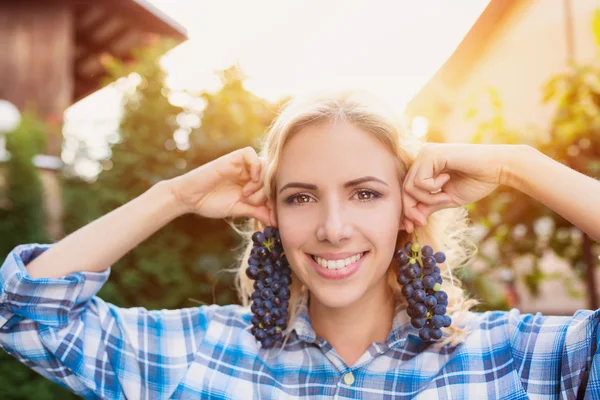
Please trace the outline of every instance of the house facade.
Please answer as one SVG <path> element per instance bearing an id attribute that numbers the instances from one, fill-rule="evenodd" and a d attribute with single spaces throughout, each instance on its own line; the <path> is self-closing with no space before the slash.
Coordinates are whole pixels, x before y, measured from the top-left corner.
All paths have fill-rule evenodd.
<path id="1" fill-rule="evenodd" d="M 580 63 L 587 63 L 599 57 L 599 47 L 595 42 L 592 30 L 592 18 L 595 10 L 600 8 L 598 0 L 511 0 L 492 0 L 452 55 L 407 106 L 407 117 L 423 116 L 428 120 L 431 137 L 448 142 L 469 142 L 477 130 L 478 124 L 491 118 L 494 112 L 489 91 L 494 92 L 502 105 L 501 113 L 508 128 L 514 129 L 527 135 L 538 135 L 549 129 L 553 112 L 552 106 L 542 104 L 543 86 L 553 75 L 565 71 L 570 60 Z M 574 298 L 567 294 L 564 279 L 543 281 L 540 298 L 533 298 L 520 279 L 516 282 L 519 300 L 516 306 L 525 312 L 540 312 L 554 314 L 571 314 L 575 310 L 587 307 L 586 297 Z M 575 276 L 570 266 L 549 255 L 542 267 L 545 273 L 557 272 L 574 282 L 574 289 L 586 294 L 586 288 Z M 595 281 L 600 281 L 600 274 Z"/>

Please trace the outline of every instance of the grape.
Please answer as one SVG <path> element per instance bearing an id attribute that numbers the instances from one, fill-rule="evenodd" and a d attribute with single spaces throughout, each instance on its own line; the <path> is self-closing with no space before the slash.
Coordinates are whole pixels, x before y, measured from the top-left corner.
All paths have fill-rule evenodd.
<path id="1" fill-rule="evenodd" d="M 431 336 L 430 335 L 430 329 L 426 327 L 425 327 L 421 329 L 419 333 L 419 337 L 423 340 L 426 341 L 430 340 Z"/>
<path id="2" fill-rule="evenodd" d="M 446 301 L 448 298 L 447 293 L 443 291 L 439 291 L 435 293 L 435 297 L 439 304 L 440 301 Z"/>
<path id="3" fill-rule="evenodd" d="M 274 321 L 272 316 L 269 314 L 267 315 L 265 315 L 262 320 L 263 325 L 269 327 L 273 324 Z"/>
<path id="4" fill-rule="evenodd" d="M 268 256 L 268 252 L 266 248 L 264 247 L 260 247 L 258 251 L 258 254 L 261 260 L 265 260 Z"/>
<path id="5" fill-rule="evenodd" d="M 431 339 L 432 339 L 436 340 L 441 338 L 442 337 L 442 333 L 441 329 L 437 328 L 439 329 L 430 329 L 430 335 Z"/>
<path id="6" fill-rule="evenodd" d="M 419 317 L 421 318 L 419 318 L 416 317 L 411 319 L 411 324 L 416 328 L 422 328 L 425 324 L 425 318 Z"/>
<path id="7" fill-rule="evenodd" d="M 421 303 L 418 303 L 413 306 L 413 308 L 415 316 L 419 316 L 424 317 L 427 313 L 427 307 Z"/>
<path id="8" fill-rule="evenodd" d="M 278 319 L 282 316 L 282 310 L 278 308 L 273 308 L 270 310 L 270 314 L 273 318 Z"/>
<path id="9" fill-rule="evenodd" d="M 440 339 L 443 335 L 441 328 L 450 326 L 452 321 L 450 317 L 446 315 L 448 300 L 447 292 L 440 290 L 443 282 L 438 264 L 447 261 L 444 252 L 435 252 L 430 245 L 422 246 L 416 242 L 408 242 L 404 247 L 395 251 L 394 257 L 399 264 L 397 281 L 402 287 L 402 293 L 408 304 L 406 312 L 411 319 L 411 325 L 419 330 L 419 337 L 424 341 Z"/>
<path id="10" fill-rule="evenodd" d="M 263 267 L 263 271 L 268 275 L 272 275 L 274 271 L 273 266 L 269 264 L 268 264 Z"/>
<path id="11" fill-rule="evenodd" d="M 436 262 L 441 264 L 441 263 L 445 262 L 446 258 L 445 254 L 442 252 L 436 252 L 434 256 Z"/>
<path id="12" fill-rule="evenodd" d="M 423 266 L 426 268 L 433 268 L 435 265 L 435 260 L 433 257 L 429 256 L 428 257 L 424 257 L 422 260 L 423 262 Z"/>
<path id="13" fill-rule="evenodd" d="M 262 232 L 256 232 L 252 235 L 252 239 L 254 243 L 254 245 L 258 246 L 262 246 L 262 244 L 265 240 L 265 236 L 264 235 Z"/>
<path id="14" fill-rule="evenodd" d="M 425 292 L 423 290 L 419 289 L 420 290 L 415 290 L 412 297 L 418 302 L 420 303 L 424 301 L 427 296 Z"/>
<path id="15" fill-rule="evenodd" d="M 259 273 L 259 269 L 255 266 L 254 265 L 250 265 L 246 270 L 246 274 L 248 277 L 249 278 L 253 280 L 257 279 Z"/>
<path id="16" fill-rule="evenodd" d="M 403 286 L 402 290 L 402 294 L 407 298 L 413 297 L 414 289 L 410 284 L 406 284 L 408 285 Z"/>
<path id="17" fill-rule="evenodd" d="M 251 295 L 252 303 L 250 308 L 254 315 L 251 318 L 252 326 L 250 330 L 254 337 L 261 342 L 263 347 L 270 348 L 283 338 L 282 331 L 287 328 L 287 321 L 290 295 L 289 286 L 291 282 L 291 271 L 287 258 L 284 254 L 279 231 L 273 227 L 266 227 L 263 232 L 255 232 L 252 236 L 253 247 L 250 252 L 246 274 L 253 282 L 254 291 Z"/>
<path id="18" fill-rule="evenodd" d="M 444 323 L 444 320 L 442 315 L 434 315 L 431 320 L 432 321 L 431 323 L 433 327 L 433 328 L 437 329 L 442 327 Z"/>
<path id="19" fill-rule="evenodd" d="M 417 265 L 419 264 L 416 264 L 412 266 L 413 272 L 414 270 L 415 277 L 417 277 L 421 275 L 421 270 L 419 266 Z"/>
<path id="20" fill-rule="evenodd" d="M 428 308 L 432 308 L 436 306 L 437 305 L 437 301 L 435 297 L 431 295 L 429 295 L 425 298 L 424 303 Z"/>
<path id="21" fill-rule="evenodd" d="M 433 255 L 434 253 L 432 246 L 426 245 L 422 247 L 421 252 L 422 256 L 427 257 L 429 257 Z"/>
<path id="22" fill-rule="evenodd" d="M 448 315 L 444 315 L 443 317 L 444 319 L 443 323 L 443 327 L 449 327 L 451 324 L 451 319 Z"/>
<path id="23" fill-rule="evenodd" d="M 397 281 L 400 285 L 404 285 L 408 283 L 409 282 L 409 278 L 404 275 L 405 274 L 401 274 L 397 276 Z"/>
<path id="24" fill-rule="evenodd" d="M 262 340 L 266 339 L 267 335 L 265 331 L 262 329 L 258 329 L 255 334 L 255 336 L 257 339 L 262 341 Z"/>
<path id="25" fill-rule="evenodd" d="M 405 276 L 411 280 L 417 277 L 416 271 L 414 268 L 410 267 L 406 269 Z"/>
<path id="26" fill-rule="evenodd" d="M 436 282 L 434 278 L 431 276 L 426 276 L 422 279 L 423 287 L 426 289 L 432 289 L 434 286 Z"/>
<path id="27" fill-rule="evenodd" d="M 438 304 L 434 308 L 434 313 L 438 315 L 444 315 L 446 312 L 446 306 Z"/>
<path id="28" fill-rule="evenodd" d="M 262 309 L 263 308 L 268 311 L 269 311 L 273 308 L 273 304 L 269 300 L 265 300 L 262 305 Z"/>
<path id="29" fill-rule="evenodd" d="M 394 257 L 396 260 L 400 265 L 404 265 L 408 263 L 409 258 L 407 254 L 405 253 L 403 249 L 399 249 L 395 252 Z"/>
<path id="30" fill-rule="evenodd" d="M 261 297 L 266 300 L 268 300 L 272 298 L 273 297 L 273 293 L 272 292 L 269 288 L 266 288 L 261 291 Z"/>
<path id="31" fill-rule="evenodd" d="M 282 286 L 287 286 L 291 283 L 291 279 L 290 276 L 284 275 L 279 280 Z"/>
<path id="32" fill-rule="evenodd" d="M 418 290 L 423 289 L 423 283 L 421 279 L 414 279 L 412 283 L 411 284 L 415 290 Z"/>
<path id="33" fill-rule="evenodd" d="M 264 229 L 264 235 L 265 239 L 267 239 L 271 238 L 275 236 L 275 230 L 273 227 L 269 226 Z"/>

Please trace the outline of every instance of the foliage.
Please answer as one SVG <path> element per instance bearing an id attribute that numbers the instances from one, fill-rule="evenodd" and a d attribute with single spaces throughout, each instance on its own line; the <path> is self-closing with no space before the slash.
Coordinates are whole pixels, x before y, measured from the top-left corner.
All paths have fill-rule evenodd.
<path id="1" fill-rule="evenodd" d="M 92 183 L 73 176 L 73 168 L 67 168 L 62 183 L 64 209 L 63 230 L 68 234 L 140 195 L 157 182 L 176 176 L 240 147 L 257 144 L 257 140 L 273 119 L 275 107 L 244 89 L 242 72 L 235 66 L 221 72 L 222 87 L 214 93 L 174 93 L 165 86 L 165 74 L 160 65 L 160 58 L 173 44 L 168 41 L 159 41 L 137 51 L 134 61 L 126 64 L 109 58 L 103 60 L 112 78 L 124 92 L 123 115 L 119 128 L 119 138 L 111 148 L 111 160 L 101 160 L 104 169 Z M 239 238 L 224 221 L 203 219 L 193 215 L 185 215 L 170 223 L 131 251 L 112 267 L 111 277 L 98 296 L 121 307 L 143 307 L 154 309 L 189 307 L 204 303 L 228 304 L 238 302 L 232 286 L 232 275 L 224 273 L 224 269 L 234 266 L 233 250 L 239 245 Z M 70 398 L 63 389 L 39 376 L 3 352 L 0 356 L 0 386 L 0 399 L 31 398 Z M 43 226 L 35 212 L 42 209 L 39 203 L 34 204 L 25 192 L 13 202 L 31 213 L 10 219 L 2 215 L 0 226 L 3 232 L 16 233 L 15 228 L 30 229 Z M 37 190 L 34 167 L 21 173 L 18 187 L 32 192 Z M 46 236 L 27 231 L 14 236 L 13 243 L 48 242 Z M 15 160 L 29 160 L 40 148 L 27 145 L 31 152 L 22 156 L 15 150 Z M 187 100 L 175 106 L 169 100 L 175 94 Z M 6 255 L 13 246 L 3 239 L 1 245 L 7 246 Z M 85 156 L 85 147 L 76 150 Z M 128 83 L 132 81 L 138 83 L 132 89 Z M 204 104 L 201 111 L 197 104 Z M 18 223 L 25 220 L 32 223 Z"/>
<path id="2" fill-rule="evenodd" d="M 482 249 L 491 249 L 478 254 L 478 261 L 484 264 L 480 273 L 474 273 L 473 280 L 488 280 L 493 271 L 503 271 L 510 281 L 516 274 L 514 267 L 518 260 L 524 260 L 529 267 L 523 278 L 526 285 L 535 296 L 539 293 L 539 286 L 543 279 L 565 279 L 557 274 L 544 274 L 540 267 L 541 258 L 548 251 L 553 252 L 574 268 L 577 277 L 587 282 L 590 289 L 595 292 L 591 272 L 587 269 L 596 267 L 591 260 L 600 256 L 600 245 L 594 243 L 568 221 L 536 200 L 512 188 L 502 187 L 493 195 L 469 206 L 472 220 L 484 231 L 480 244 Z M 597 61 L 589 65 L 570 64 L 567 71 L 551 78 L 543 88 L 543 101 L 555 108 L 550 130 L 545 135 L 535 138 L 507 128 L 502 113 L 501 102 L 494 91 L 490 91 L 494 114 L 490 120 L 481 122 L 472 143 L 526 143 L 535 147 L 548 156 L 578 171 L 595 178 L 600 178 L 600 86 L 600 65 Z M 594 29 L 596 40 L 600 45 L 600 10 L 594 14 Z M 566 282 L 567 290 L 572 296 L 581 296 L 571 287 L 573 282 Z M 597 293 L 590 293 L 590 308 L 594 303 Z M 486 293 L 480 293 L 481 297 L 486 298 Z"/>
<path id="3" fill-rule="evenodd" d="M 32 111 L 24 111 L 20 125 L 16 130 L 7 135 L 7 150 L 11 153 L 11 158 L 0 171 L 6 181 L 5 189 L 0 193 L 1 204 L 0 209 L 0 256 L 3 260 L 13 248 L 22 243 L 47 243 L 49 239 L 45 226 L 43 186 L 37 168 L 33 163 L 32 157 L 44 150 L 47 125 Z M 64 395 L 64 390 L 48 381 L 4 352 L 0 350 L 0 399 L 27 399 L 31 398 L 42 399 L 69 398 Z"/>
<path id="4" fill-rule="evenodd" d="M 22 117 L 21 123 L 15 131 L 7 135 L 6 147 L 11 156 L 4 169 L 4 174 L 7 185 L 5 191 L 0 196 L 6 204 L 6 208 L 0 208 L 0 254 L 3 258 L 18 244 L 29 242 L 37 242 L 42 243 L 48 240 L 45 224 L 43 205 L 43 187 L 37 168 L 33 165 L 32 157 L 44 149 L 46 128 L 43 122 L 31 111 L 25 111 Z"/>
<path id="5" fill-rule="evenodd" d="M 237 148 L 255 144 L 274 116 L 271 106 L 244 89 L 242 73 L 234 66 L 221 73 L 222 87 L 215 93 L 174 93 L 164 86 L 165 75 L 159 64 L 160 57 L 169 46 L 169 42 L 159 42 L 138 52 L 136 62 L 126 65 L 114 60 L 104 60 L 112 76 L 133 76 L 138 83 L 134 91 L 124 94 L 124 114 L 120 126 L 120 139 L 112 148 L 112 168 L 102 172 L 94 183 L 86 184 L 80 181 L 65 180 L 65 201 L 69 210 L 65 219 L 65 230 L 69 232 L 111 211 L 143 193 L 156 183 L 183 173 Z M 224 221 L 203 219 L 193 215 L 185 215 L 173 221 L 123 257 L 112 269 L 112 276 L 99 294 L 103 299 L 124 307 L 140 306 L 152 309 L 189 307 L 201 303 L 228 304 L 238 302 L 232 286 L 232 274 L 224 274 L 224 269 L 234 266 L 233 250 L 239 243 L 239 238 Z M 178 106 L 169 101 L 170 97 L 184 98 Z M 190 106 L 204 103 L 202 111 Z"/>

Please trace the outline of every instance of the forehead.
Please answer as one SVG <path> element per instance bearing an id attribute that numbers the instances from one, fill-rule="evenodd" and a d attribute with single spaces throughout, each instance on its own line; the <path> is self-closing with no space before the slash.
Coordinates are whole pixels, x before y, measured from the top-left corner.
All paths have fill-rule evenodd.
<path id="1" fill-rule="evenodd" d="M 279 166 L 277 183 L 279 187 L 283 180 L 291 180 L 320 181 L 344 179 L 345 181 L 368 175 L 384 178 L 390 180 L 397 176 L 395 156 L 374 135 L 346 122 L 331 123 L 327 122 L 308 126 L 295 133 L 284 146 Z"/>

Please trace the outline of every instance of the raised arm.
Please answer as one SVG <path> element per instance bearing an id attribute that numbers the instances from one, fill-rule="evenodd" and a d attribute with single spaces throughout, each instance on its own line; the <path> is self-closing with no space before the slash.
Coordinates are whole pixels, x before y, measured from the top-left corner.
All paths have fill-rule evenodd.
<path id="1" fill-rule="evenodd" d="M 57 278 L 73 272 L 101 272 L 116 262 L 132 249 L 176 217 L 189 212 L 193 212 L 208 218 L 222 218 L 230 216 L 252 216 L 266 221 L 268 214 L 262 189 L 261 172 L 262 164 L 253 148 L 244 148 L 226 155 L 172 180 L 160 182 L 135 199 L 64 238 L 27 265 L 28 275 L 33 278 Z M 243 189 L 248 189 L 251 197 L 243 197 Z"/>
<path id="2" fill-rule="evenodd" d="M 504 183 L 534 198 L 559 214 L 595 240 L 600 241 L 600 182 L 593 178 L 572 169 L 547 156 L 535 148 L 528 146 L 521 146 L 515 151 L 507 154 L 507 172 Z"/>
<path id="3" fill-rule="evenodd" d="M 86 398 L 169 398 L 184 376 L 197 351 L 214 316 L 222 308 L 214 305 L 178 310 L 149 311 L 142 308 L 121 309 L 100 299 L 96 294 L 108 278 L 111 264 L 178 215 L 191 212 L 210 218 L 245 216 L 257 217 L 267 223 L 269 213 L 262 187 L 261 171 L 262 163 L 252 148 L 246 148 L 233 152 L 172 180 L 159 183 L 137 198 L 73 233 L 56 244 L 26 244 L 18 246 L 8 256 L 0 268 L 0 347 L 35 371 Z"/>
<path id="4" fill-rule="evenodd" d="M 457 207 L 476 202 L 490 194 L 500 185 L 508 185 L 534 198 L 558 213 L 595 240 L 600 240 L 600 211 L 597 206 L 600 201 L 600 182 L 568 167 L 543 154 L 538 150 L 527 145 L 450 144 L 428 143 L 424 146 L 411 166 L 405 178 L 403 187 L 404 225 L 409 233 L 413 231 L 415 225 L 424 225 L 428 216 L 441 209 Z"/>

